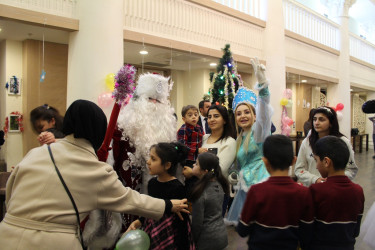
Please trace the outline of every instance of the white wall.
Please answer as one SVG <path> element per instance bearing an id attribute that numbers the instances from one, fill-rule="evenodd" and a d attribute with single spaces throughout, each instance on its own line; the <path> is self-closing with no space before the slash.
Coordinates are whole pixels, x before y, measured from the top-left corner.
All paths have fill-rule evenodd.
<path id="1" fill-rule="evenodd" d="M 178 118 L 178 129 L 183 123 L 181 113 L 182 107 L 188 105 L 194 105 L 198 107 L 199 102 L 203 99 L 203 95 L 207 93 L 209 89 L 210 84 L 209 77 L 209 69 L 201 69 L 203 70 L 180 71 L 176 70 L 172 70 L 172 78 L 174 82 L 173 88 L 170 94 L 170 99 L 172 107 L 174 107 Z"/>
<path id="2" fill-rule="evenodd" d="M 6 40 L 3 40 L 0 44 L 0 83 L 5 83 L 6 81 L 6 66 L 5 68 L 6 62 Z M 2 130 L 4 125 L 6 114 L 6 89 L 2 87 L 0 89 L 0 129 Z M 5 154 L 6 146 L 4 145 L 5 146 L 1 146 L 0 153 L 0 160 L 4 160 L 5 158 Z"/>
<path id="3" fill-rule="evenodd" d="M 288 37 L 285 38 L 286 60 L 286 66 L 289 67 L 302 70 L 307 71 L 324 76 L 335 78 L 338 78 L 338 62 L 339 58 L 338 56 L 320 49 Z"/>
<path id="4" fill-rule="evenodd" d="M 92 0 L 79 0 L 77 4 L 78 11 L 77 16 L 80 20 L 79 31 L 70 33 L 69 40 L 68 69 L 67 102 L 67 107 L 74 101 L 78 99 L 86 99 L 97 103 L 98 97 L 102 92 L 107 92 L 105 82 L 105 76 L 110 73 L 117 73 L 123 64 L 123 1 L 107 0 L 96 0 L 94 5 Z M 111 107 L 104 110 L 108 118 L 111 111 Z"/>
<path id="5" fill-rule="evenodd" d="M 6 40 L 0 44 L 0 51 L 1 63 L 0 61 L 1 82 L 4 83 L 8 81 L 14 75 L 19 78 L 22 79 L 22 42 Z M 10 171 L 11 167 L 16 165 L 24 156 L 23 149 L 22 132 L 8 132 L 5 143 L 1 148 L 1 153 L 0 157 L 6 161 L 7 165 L 7 170 Z M 22 90 L 24 82 L 21 81 L 21 95 L 8 95 L 7 90 L 2 87 L 0 92 L 1 100 L 1 127 L 5 126 L 4 125 L 6 115 L 8 117 L 11 112 L 19 111 L 22 115 L 22 98 L 23 92 Z"/>
<path id="6" fill-rule="evenodd" d="M 375 83 L 374 85 L 375 77 L 375 70 L 355 62 L 351 61 L 350 64 L 350 81 L 353 83 L 361 84 L 363 88 L 369 87 L 367 88 L 375 89 Z"/>
<path id="7" fill-rule="evenodd" d="M 184 101 L 183 94 L 184 93 L 183 88 L 185 80 L 184 79 L 184 71 L 176 70 L 172 70 L 171 75 L 171 77 L 174 83 L 173 87 L 170 94 L 170 101 L 172 106 L 175 110 L 178 120 L 178 128 L 182 125 L 181 110 L 184 105 Z"/>

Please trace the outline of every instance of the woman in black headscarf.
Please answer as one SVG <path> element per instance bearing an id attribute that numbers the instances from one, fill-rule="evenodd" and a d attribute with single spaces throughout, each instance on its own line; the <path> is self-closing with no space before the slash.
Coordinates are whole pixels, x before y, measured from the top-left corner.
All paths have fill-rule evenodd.
<path id="1" fill-rule="evenodd" d="M 68 109 L 64 118 L 63 131 L 66 137 L 49 146 L 45 145 L 31 150 L 15 168 L 8 181 L 6 192 L 7 213 L 0 226 L 0 244 L 5 250 L 14 248 L 21 249 L 82 249 L 77 228 L 77 218 L 75 210 L 58 174 L 49 152 L 50 148 L 56 165 L 76 205 L 80 220 L 86 217 L 89 212 L 95 209 L 100 209 L 118 212 L 125 212 L 155 219 L 160 219 L 165 212 L 186 212 L 185 200 L 162 200 L 143 195 L 122 185 L 112 167 L 105 163 L 98 161 L 95 151 L 100 147 L 105 135 L 107 123 L 103 111 L 95 104 L 89 101 L 76 100 Z"/>

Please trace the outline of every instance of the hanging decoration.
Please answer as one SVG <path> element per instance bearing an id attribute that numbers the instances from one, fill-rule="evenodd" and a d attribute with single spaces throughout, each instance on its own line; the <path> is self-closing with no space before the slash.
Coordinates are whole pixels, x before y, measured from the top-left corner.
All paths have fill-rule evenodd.
<path id="1" fill-rule="evenodd" d="M 43 28 L 43 33 L 42 50 L 42 71 L 40 77 L 40 81 L 41 83 L 44 82 L 46 76 L 46 72 L 44 68 L 45 64 L 44 66 L 45 52 L 45 29 L 44 30 Z M 46 24 L 46 20 L 47 20 L 45 17 L 44 22 L 44 28 L 45 28 Z"/>
<path id="2" fill-rule="evenodd" d="M 20 90 L 20 79 L 14 75 L 10 78 L 9 82 L 6 83 L 6 87 L 8 90 L 8 94 L 11 95 L 19 95 L 21 94 Z"/>
<path id="3" fill-rule="evenodd" d="M 232 113 L 232 104 L 235 92 L 238 90 L 239 86 L 244 86 L 241 78 L 237 71 L 237 65 L 234 61 L 232 55 L 229 44 L 226 44 L 223 49 L 223 56 L 220 60 L 220 62 L 217 67 L 217 73 L 211 72 L 210 75 L 210 88 L 208 94 L 210 95 L 212 103 L 218 103 L 227 107 L 229 113 Z"/>
<path id="4" fill-rule="evenodd" d="M 287 108 L 291 107 L 293 103 L 292 102 L 292 90 L 290 89 L 286 89 L 285 91 L 284 89 L 282 100 L 281 98 L 280 105 L 282 106 L 281 125 L 281 134 L 288 136 L 290 135 L 290 133 L 292 130 L 291 126 L 293 125 L 294 121 L 289 117 L 288 116 Z"/>
<path id="5" fill-rule="evenodd" d="M 7 134 L 9 132 L 22 132 L 24 131 L 23 122 L 23 116 L 20 112 L 16 111 L 10 113 L 9 117 L 6 117 L 5 119 L 5 123 L 3 129 L 5 134 Z"/>

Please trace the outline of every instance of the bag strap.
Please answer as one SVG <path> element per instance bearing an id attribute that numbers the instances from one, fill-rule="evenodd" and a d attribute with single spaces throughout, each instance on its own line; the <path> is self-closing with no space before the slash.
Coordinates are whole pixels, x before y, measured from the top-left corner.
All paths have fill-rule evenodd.
<path id="1" fill-rule="evenodd" d="M 62 184 L 71 201 L 75 211 L 78 225 L 79 229 L 80 237 L 80 242 L 82 246 L 83 249 L 86 249 L 83 242 L 82 231 L 80 225 L 80 220 L 78 210 L 72 195 L 71 194 L 60 172 L 56 165 L 51 149 L 50 145 L 47 145 L 50 156 L 51 159 L 54 165 L 55 169 Z"/>

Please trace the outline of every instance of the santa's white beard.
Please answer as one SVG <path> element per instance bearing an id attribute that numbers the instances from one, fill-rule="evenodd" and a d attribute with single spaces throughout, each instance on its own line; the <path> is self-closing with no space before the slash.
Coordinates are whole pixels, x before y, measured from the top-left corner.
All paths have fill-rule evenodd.
<path id="1" fill-rule="evenodd" d="M 121 111 L 118 118 L 118 126 L 123 132 L 123 136 L 129 138 L 131 146 L 135 147 L 136 150 L 134 158 L 132 164 L 145 167 L 145 164 L 149 156 L 149 151 L 151 146 L 160 142 L 168 142 L 176 140 L 176 131 L 177 122 L 174 113 L 174 109 L 170 107 L 169 102 L 168 104 L 156 103 L 151 102 L 147 99 L 139 98 L 135 100 L 133 98 Z"/>

